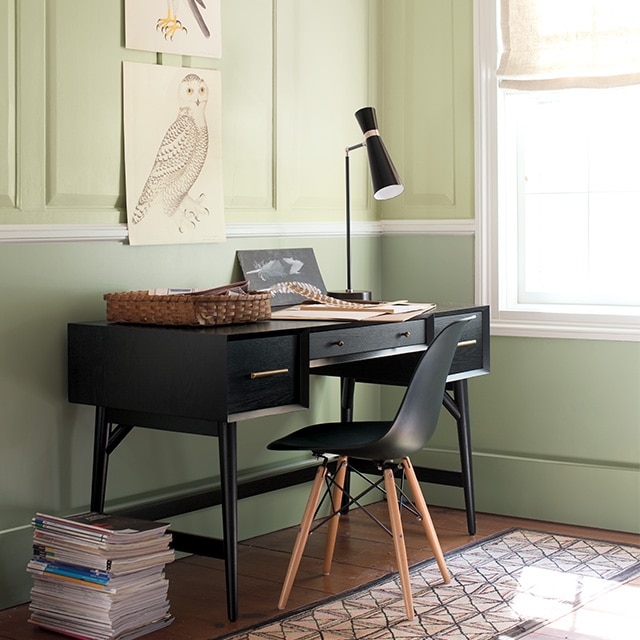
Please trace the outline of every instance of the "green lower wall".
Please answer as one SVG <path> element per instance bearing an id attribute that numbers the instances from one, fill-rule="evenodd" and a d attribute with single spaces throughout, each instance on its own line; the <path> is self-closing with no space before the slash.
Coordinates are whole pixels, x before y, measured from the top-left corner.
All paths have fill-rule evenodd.
<path id="1" fill-rule="evenodd" d="M 491 374 L 469 381 L 477 504 L 478 510 L 613 529 L 640 532 L 640 344 L 610 341 L 497 337 L 491 338 Z M 383 239 L 383 286 L 385 293 L 400 291 L 403 297 L 462 302 L 472 301 L 473 272 L 471 239 L 463 237 L 397 237 Z M 415 460 L 436 465 L 457 465 L 457 445 L 454 422 L 446 414 L 428 450 Z M 429 497 L 438 504 L 463 506 L 460 490 L 429 486 Z M 383 411 L 391 412 L 398 398 L 398 390 L 383 389 Z"/>
<path id="2" fill-rule="evenodd" d="M 313 246 L 328 288 L 343 288 L 342 242 L 338 239 L 293 239 L 285 244 L 272 240 L 231 240 L 223 244 L 164 247 L 131 247 L 113 242 L 3 245 L 0 255 L 0 294 L 4 303 L 0 321 L 0 396 L 2 440 L 0 455 L 0 609 L 27 600 L 31 582 L 24 569 L 30 555 L 30 519 L 37 510 L 66 514 L 87 508 L 89 499 L 93 414 L 89 407 L 70 405 L 66 399 L 66 322 L 103 318 L 104 292 L 161 286 L 204 286 L 227 282 L 238 276 L 234 266 L 235 250 L 284 246 Z M 491 343 L 491 374 L 469 381 L 477 504 L 478 510 L 629 531 L 640 532 L 640 398 L 640 345 L 634 343 L 493 337 Z M 473 243 L 470 237 L 355 238 L 354 243 L 354 274 L 359 288 L 372 288 L 376 296 L 471 303 L 473 292 Z M 113 506 L 216 481 L 217 449 L 215 440 L 139 429 L 112 456 L 107 499 Z M 312 377 L 311 409 L 240 424 L 240 468 L 243 472 L 292 463 L 296 458 L 290 454 L 265 451 L 268 441 L 311 421 L 338 417 L 337 381 Z M 300 486 L 240 504 L 240 537 L 246 538 L 297 523 L 302 511 L 307 489 Z M 445 412 L 429 449 L 414 458 L 417 463 L 447 467 L 457 464 L 455 425 Z M 360 385 L 356 394 L 357 416 L 372 417 L 393 413 L 401 390 Z M 199 533 L 220 526 L 216 509 L 175 518 L 175 523 Z M 461 490 L 427 485 L 427 498 L 433 504 L 462 506 Z"/>
<path id="3" fill-rule="evenodd" d="M 474 241 L 472 237 L 436 236 L 416 235 L 385 237 L 382 243 L 382 283 L 384 295 L 391 298 L 433 302 L 446 302 L 472 304 L 474 297 Z"/>
<path id="4" fill-rule="evenodd" d="M 104 292 L 171 286 L 204 287 L 227 283 L 241 276 L 234 264 L 237 249 L 313 247 L 328 288 L 344 289 L 344 245 L 341 239 L 291 239 L 286 242 L 275 239 L 231 240 L 224 243 L 155 247 L 132 247 L 116 242 L 29 244 L 4 244 L 0 249 L 0 350 L 0 609 L 28 600 L 31 581 L 25 570 L 30 556 L 30 518 L 38 511 L 65 515 L 89 508 L 93 427 L 93 412 L 90 407 L 68 404 L 66 393 L 66 323 L 102 319 L 105 315 Z M 136 428 L 111 456 L 107 499 L 110 505 L 125 504 L 215 481 L 219 471 L 216 439 Z M 239 424 L 239 469 L 244 472 L 293 462 L 295 455 L 265 450 L 267 443 L 311 421 L 335 419 L 339 416 L 338 380 L 311 378 L 311 409 Z M 295 489 L 291 500 L 281 501 L 276 496 L 260 499 L 258 507 L 241 507 L 240 536 L 245 538 L 293 524 L 301 514 L 304 490 Z M 358 285 L 380 294 L 380 241 L 358 237 L 353 242 L 354 274 L 358 273 Z M 216 517 L 215 511 L 182 517 L 195 532 L 205 532 Z M 372 390 L 359 400 L 360 415 L 378 415 L 380 394 Z M 300 514 L 291 503 L 300 500 Z"/>

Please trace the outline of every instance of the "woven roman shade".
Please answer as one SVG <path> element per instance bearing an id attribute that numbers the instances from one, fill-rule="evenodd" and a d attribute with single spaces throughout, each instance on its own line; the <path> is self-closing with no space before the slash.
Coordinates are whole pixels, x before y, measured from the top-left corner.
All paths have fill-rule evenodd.
<path id="1" fill-rule="evenodd" d="M 524 90 L 547 90 L 573 88 L 605 88 L 640 84 L 640 0 L 501 0 L 501 22 L 503 50 L 497 71 L 500 87 Z"/>

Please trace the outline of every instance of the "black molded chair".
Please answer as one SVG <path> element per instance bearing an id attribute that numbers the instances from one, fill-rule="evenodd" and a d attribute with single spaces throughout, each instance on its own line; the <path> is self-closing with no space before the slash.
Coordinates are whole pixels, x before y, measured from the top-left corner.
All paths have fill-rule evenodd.
<path id="1" fill-rule="evenodd" d="M 460 319 L 445 327 L 432 342 L 417 365 L 396 416 L 393 421 L 358 421 L 321 423 L 302 428 L 267 445 L 270 450 L 309 450 L 324 461 L 318 468 L 295 543 L 278 604 L 281 610 L 286 606 L 307 540 L 316 519 L 314 529 L 329 521 L 324 560 L 324 575 L 329 574 L 332 562 L 340 513 L 352 504 L 360 504 L 361 498 L 375 488 L 386 494 L 391 528 L 391 532 L 378 520 L 373 518 L 392 535 L 407 617 L 413 619 L 414 612 L 399 504 L 401 498 L 404 505 L 419 517 L 445 583 L 451 581 L 436 532 L 409 456 L 423 448 L 434 433 L 439 416 L 448 373 L 465 321 Z M 349 457 L 374 461 L 383 474 L 376 483 L 366 479 L 370 485 L 356 498 L 349 495 L 345 483 Z M 326 486 L 325 497 L 332 491 L 330 512 L 327 517 L 317 518 L 323 485 Z M 413 502 L 396 484 L 395 473 L 400 468 L 406 477 L 413 497 Z M 330 472 L 328 454 L 338 454 L 337 464 L 334 472 Z"/>

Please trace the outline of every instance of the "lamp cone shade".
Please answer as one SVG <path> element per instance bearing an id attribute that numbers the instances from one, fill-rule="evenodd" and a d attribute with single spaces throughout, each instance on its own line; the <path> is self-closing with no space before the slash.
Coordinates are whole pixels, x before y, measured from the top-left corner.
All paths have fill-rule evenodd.
<path id="1" fill-rule="evenodd" d="M 371 179 L 375 200 L 386 200 L 400 195 L 404 190 L 404 186 L 378 131 L 376 113 L 374 107 L 365 107 L 356 111 L 355 116 L 365 137 L 365 144 L 368 156 Z"/>

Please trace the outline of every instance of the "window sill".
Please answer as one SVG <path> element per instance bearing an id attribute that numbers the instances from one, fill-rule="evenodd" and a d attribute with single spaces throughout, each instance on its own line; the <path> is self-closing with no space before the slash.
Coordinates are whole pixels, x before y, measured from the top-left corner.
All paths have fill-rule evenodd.
<path id="1" fill-rule="evenodd" d="M 500 311 L 494 312 L 492 307 L 491 328 L 491 335 L 502 336 L 548 338 L 583 339 L 634 342 L 640 342 L 640 317 L 628 315 L 614 316 L 592 315 L 576 315 L 546 312 Z"/>

